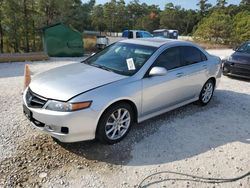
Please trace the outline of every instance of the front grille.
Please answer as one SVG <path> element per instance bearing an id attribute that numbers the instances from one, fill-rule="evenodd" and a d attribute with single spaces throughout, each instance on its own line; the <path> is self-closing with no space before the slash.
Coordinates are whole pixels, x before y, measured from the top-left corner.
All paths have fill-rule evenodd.
<path id="1" fill-rule="evenodd" d="M 31 90 L 32 89 L 28 88 L 25 98 L 26 98 L 26 102 L 28 106 L 28 107 L 37 108 L 42 108 L 45 104 L 47 101 L 47 99 L 40 96 L 31 91 Z"/>

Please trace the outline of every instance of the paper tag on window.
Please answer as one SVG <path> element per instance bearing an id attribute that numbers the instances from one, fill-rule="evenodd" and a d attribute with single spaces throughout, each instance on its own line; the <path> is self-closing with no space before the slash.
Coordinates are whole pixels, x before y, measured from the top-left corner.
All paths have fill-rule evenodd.
<path id="1" fill-rule="evenodd" d="M 126 59 L 127 64 L 128 68 L 128 70 L 135 70 L 136 69 L 134 63 L 133 58 L 128 58 L 130 59 Z"/>

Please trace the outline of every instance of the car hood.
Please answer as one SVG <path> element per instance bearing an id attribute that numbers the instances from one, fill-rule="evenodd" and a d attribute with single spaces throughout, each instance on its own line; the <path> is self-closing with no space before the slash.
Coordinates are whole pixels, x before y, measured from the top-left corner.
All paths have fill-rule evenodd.
<path id="1" fill-rule="evenodd" d="M 250 64 L 250 54 L 238 52 L 236 52 L 231 55 L 232 59 L 233 62 L 245 64 Z"/>
<path id="2" fill-rule="evenodd" d="M 37 75 L 32 80 L 29 87 L 35 93 L 43 97 L 57 100 L 66 101 L 79 94 L 110 83 L 127 77 L 121 75 L 88 65 L 81 63 L 75 63 L 50 70 Z"/>

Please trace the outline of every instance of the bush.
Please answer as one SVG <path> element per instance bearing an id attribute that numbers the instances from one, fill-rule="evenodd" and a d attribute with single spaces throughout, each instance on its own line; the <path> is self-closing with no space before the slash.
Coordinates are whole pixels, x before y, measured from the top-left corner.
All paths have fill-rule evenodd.
<path id="1" fill-rule="evenodd" d="M 230 16 L 223 11 L 221 10 L 215 10 L 210 16 L 203 19 L 199 24 L 197 29 L 194 34 L 194 38 L 199 39 L 197 40 L 208 41 L 213 42 L 221 44 L 229 44 L 230 42 L 233 26 L 232 28 L 233 22 Z"/>
<path id="2" fill-rule="evenodd" d="M 84 39 L 84 48 L 85 52 L 92 52 L 96 50 L 96 37 L 87 37 L 85 38 Z"/>
<path id="3" fill-rule="evenodd" d="M 239 13 L 234 17 L 233 22 L 233 26 L 234 28 L 232 37 L 232 41 L 236 44 L 242 43 L 243 42 L 247 40 L 250 40 L 250 11 L 244 11 Z"/>

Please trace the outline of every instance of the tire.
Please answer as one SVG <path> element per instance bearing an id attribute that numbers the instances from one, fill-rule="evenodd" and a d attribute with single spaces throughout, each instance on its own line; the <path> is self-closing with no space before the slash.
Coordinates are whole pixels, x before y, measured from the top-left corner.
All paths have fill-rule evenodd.
<path id="1" fill-rule="evenodd" d="M 202 88 L 202 89 L 199 96 L 198 104 L 202 106 L 203 106 L 207 105 L 210 101 L 212 99 L 215 87 L 215 84 L 213 80 L 211 79 L 209 79 L 204 85 Z M 205 96 L 206 95 L 208 96 Z"/>
<path id="2" fill-rule="evenodd" d="M 114 144 L 122 140 L 128 133 L 134 121 L 134 114 L 133 109 L 129 104 L 125 103 L 118 103 L 113 105 L 106 110 L 105 110 L 100 119 L 98 125 L 96 133 L 96 138 L 101 142 L 105 144 Z"/>

